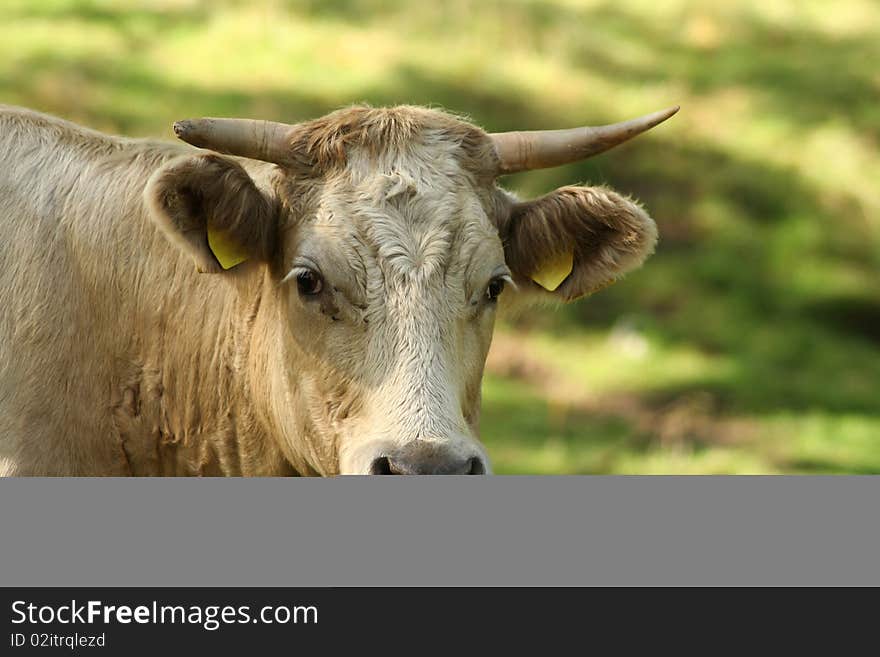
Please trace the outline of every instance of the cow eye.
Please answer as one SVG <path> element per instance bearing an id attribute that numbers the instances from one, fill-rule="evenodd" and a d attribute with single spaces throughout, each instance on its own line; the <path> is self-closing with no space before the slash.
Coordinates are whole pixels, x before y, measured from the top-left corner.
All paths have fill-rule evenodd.
<path id="1" fill-rule="evenodd" d="M 492 279 L 487 288 L 486 295 L 488 301 L 492 302 L 496 301 L 498 297 L 504 289 L 505 285 L 505 279 L 502 277 L 499 277 Z"/>
<path id="2" fill-rule="evenodd" d="M 323 288 L 323 280 L 319 274 L 311 270 L 305 269 L 296 275 L 297 286 L 300 294 L 304 296 L 313 296 L 319 294 Z"/>

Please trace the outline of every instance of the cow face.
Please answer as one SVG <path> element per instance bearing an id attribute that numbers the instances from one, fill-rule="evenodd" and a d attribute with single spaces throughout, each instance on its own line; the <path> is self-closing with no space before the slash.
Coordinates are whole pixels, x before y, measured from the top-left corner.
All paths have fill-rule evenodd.
<path id="1" fill-rule="evenodd" d="M 270 134 L 223 137 L 226 126 L 255 128 L 247 122 L 201 124 L 218 143 L 207 143 L 186 123 L 177 131 L 190 142 L 274 162 L 269 169 L 212 153 L 193 154 L 171 162 L 153 176 L 145 192 L 154 218 L 174 242 L 191 254 L 201 272 L 218 272 L 240 260 L 260 261 L 273 299 L 263 303 L 274 327 L 276 351 L 272 355 L 270 412 L 293 460 L 318 473 L 429 474 L 482 474 L 490 471 L 488 458 L 478 439 L 481 379 L 498 306 L 512 301 L 544 298 L 568 301 L 583 296 L 641 264 L 656 243 L 655 223 L 634 203 L 605 188 L 566 187 L 533 201 L 519 202 L 495 184 L 495 177 L 512 161 L 492 135 L 445 113 L 405 106 L 391 109 L 352 108 L 284 130 L 279 143 L 271 143 Z"/>

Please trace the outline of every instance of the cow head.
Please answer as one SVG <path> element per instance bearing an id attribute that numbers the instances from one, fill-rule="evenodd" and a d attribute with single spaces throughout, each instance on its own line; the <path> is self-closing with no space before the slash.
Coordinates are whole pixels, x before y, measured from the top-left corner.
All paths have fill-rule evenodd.
<path id="1" fill-rule="evenodd" d="M 558 131 L 490 134 L 448 113 L 416 107 L 377 108 L 353 107 L 297 125 L 235 119 L 198 119 L 175 123 L 176 135 L 195 146 L 212 149 L 177 158 L 154 174 L 145 192 L 154 218 L 172 240 L 191 255 L 200 271 L 221 273 L 243 260 L 261 263 L 271 294 L 279 346 L 268 376 L 277 380 L 273 414 L 290 416 L 281 432 L 291 459 L 318 473 L 488 473 L 488 459 L 478 439 L 481 381 L 498 305 L 519 299 L 571 301 L 592 292 L 640 265 L 653 249 L 657 235 L 654 221 L 633 201 L 605 187 L 564 187 L 538 199 L 521 202 L 495 184 L 499 175 L 576 161 L 605 150 L 667 119 L 677 108 L 611 126 Z"/>

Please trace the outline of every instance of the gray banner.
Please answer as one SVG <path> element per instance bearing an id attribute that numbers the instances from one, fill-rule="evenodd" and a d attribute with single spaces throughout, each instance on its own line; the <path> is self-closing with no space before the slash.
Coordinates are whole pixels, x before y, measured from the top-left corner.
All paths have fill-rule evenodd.
<path id="1" fill-rule="evenodd" d="M 527 585 L 880 585 L 880 477 L 531 477 L 341 478 L 325 480 L 284 479 L 0 479 L 0 586 L 313 586 Z"/>

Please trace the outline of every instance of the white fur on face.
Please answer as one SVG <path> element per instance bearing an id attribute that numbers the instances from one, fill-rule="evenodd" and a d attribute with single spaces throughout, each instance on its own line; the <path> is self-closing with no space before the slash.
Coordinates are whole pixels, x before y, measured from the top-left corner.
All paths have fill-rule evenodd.
<path id="1" fill-rule="evenodd" d="M 406 158 L 383 152 L 378 158 L 356 152 L 351 155 L 346 175 L 325 184 L 312 213 L 292 233 L 286 248 L 287 266 L 315 268 L 325 278 L 324 290 L 314 298 L 301 298 L 294 280 L 287 284 L 293 341 L 315 373 L 310 403 L 312 419 L 322 440 L 335 440 L 340 472 L 364 472 L 375 455 L 413 443 L 442 445 L 463 458 L 486 455 L 477 440 L 481 379 L 494 321 L 494 306 L 484 295 L 491 278 L 506 273 L 503 251 L 497 230 L 487 217 L 471 178 L 461 170 L 448 143 L 440 142 L 412 149 Z"/>

